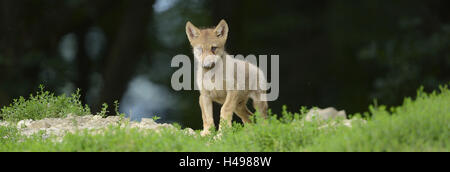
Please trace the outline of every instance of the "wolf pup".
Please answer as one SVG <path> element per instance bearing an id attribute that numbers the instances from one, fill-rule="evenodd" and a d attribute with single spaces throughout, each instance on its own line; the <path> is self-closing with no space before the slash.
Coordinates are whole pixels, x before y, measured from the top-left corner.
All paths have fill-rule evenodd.
<path id="1" fill-rule="evenodd" d="M 210 134 L 210 129 L 214 127 L 213 116 L 213 101 L 222 105 L 220 112 L 220 124 L 231 126 L 233 113 L 240 117 L 244 123 L 248 123 L 252 122 L 249 118 L 252 114 L 246 105 L 249 98 L 253 100 L 253 105 L 258 112 L 265 118 L 267 117 L 268 102 L 260 98 L 265 95 L 266 91 L 257 86 L 260 83 L 265 83 L 266 80 L 261 70 L 253 64 L 246 61 L 234 58 L 225 52 L 225 42 L 226 44 L 229 28 L 225 20 L 221 20 L 219 24 L 214 28 L 199 29 L 188 21 L 186 25 L 186 33 L 192 47 L 195 61 L 200 67 L 196 69 L 197 78 L 196 82 L 200 89 L 199 103 L 202 111 L 203 127 L 202 136 Z M 223 83 L 224 87 L 220 89 L 215 88 L 211 89 L 205 89 L 207 82 L 204 75 L 209 72 L 214 72 L 214 70 L 219 70 L 223 73 L 234 71 L 233 77 L 214 77 L 215 82 Z M 235 69 L 235 64 L 238 66 L 245 66 L 244 70 Z M 256 80 L 249 76 L 253 73 L 258 75 Z M 245 79 L 238 79 L 238 75 L 244 76 Z M 219 132 L 223 126 L 219 125 Z M 235 87 L 230 90 L 230 85 Z M 264 82 L 257 82 L 262 79 Z M 232 65 L 224 65 L 226 64 L 234 64 Z M 240 86 L 240 89 L 235 88 Z"/>

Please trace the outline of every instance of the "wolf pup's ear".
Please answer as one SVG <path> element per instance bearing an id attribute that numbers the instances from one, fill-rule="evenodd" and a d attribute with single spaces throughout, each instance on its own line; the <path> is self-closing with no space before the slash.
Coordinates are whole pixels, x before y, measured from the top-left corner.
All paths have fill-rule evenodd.
<path id="1" fill-rule="evenodd" d="M 196 27 L 189 21 L 186 24 L 186 33 L 188 38 L 191 43 L 193 39 L 197 38 L 200 34 L 200 30 Z"/>
<path id="2" fill-rule="evenodd" d="M 214 31 L 216 33 L 217 37 L 227 39 L 228 31 L 228 25 L 225 20 L 222 19 L 218 25 L 216 27 Z"/>

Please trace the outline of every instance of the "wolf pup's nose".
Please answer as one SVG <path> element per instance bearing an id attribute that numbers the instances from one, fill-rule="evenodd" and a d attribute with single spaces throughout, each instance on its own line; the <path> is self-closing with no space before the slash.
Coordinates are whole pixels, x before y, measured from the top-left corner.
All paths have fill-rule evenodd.
<path id="1" fill-rule="evenodd" d="M 214 62 L 211 62 L 207 63 L 203 63 L 203 68 L 207 69 L 211 69 L 215 67 L 215 63 Z"/>

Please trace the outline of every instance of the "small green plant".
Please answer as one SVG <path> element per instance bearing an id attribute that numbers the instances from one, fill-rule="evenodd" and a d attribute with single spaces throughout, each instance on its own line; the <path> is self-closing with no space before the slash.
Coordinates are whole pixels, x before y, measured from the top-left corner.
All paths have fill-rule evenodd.
<path id="1" fill-rule="evenodd" d="M 45 90 L 43 85 L 39 85 L 39 90 L 36 95 L 30 94 L 28 99 L 22 97 L 13 100 L 13 103 L 8 106 L 3 107 L 0 111 L 0 117 L 7 121 L 17 121 L 25 119 L 31 119 L 36 120 L 46 118 L 56 118 L 65 117 L 69 114 L 78 115 L 86 115 L 91 113 L 88 106 L 83 106 L 80 100 L 80 91 L 79 89 L 69 97 L 64 94 L 57 96 L 50 92 Z"/>
<path id="2" fill-rule="evenodd" d="M 117 116 L 125 117 L 124 116 L 126 115 L 124 113 L 120 113 L 119 110 L 119 103 L 117 99 L 115 102 L 114 100 L 115 112 Z"/>
<path id="3" fill-rule="evenodd" d="M 153 116 L 152 117 L 153 121 L 155 121 L 155 122 L 161 118 L 156 115 Z"/>
<path id="4" fill-rule="evenodd" d="M 101 111 L 96 114 L 96 115 L 100 115 L 102 117 L 106 117 L 108 112 L 110 112 L 106 109 L 108 109 L 108 104 L 104 103 L 103 102 Z"/>

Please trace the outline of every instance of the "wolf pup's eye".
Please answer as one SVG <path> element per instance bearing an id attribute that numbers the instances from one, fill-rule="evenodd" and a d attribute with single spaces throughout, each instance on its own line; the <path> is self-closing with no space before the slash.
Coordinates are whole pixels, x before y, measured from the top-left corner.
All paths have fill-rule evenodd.
<path id="1" fill-rule="evenodd" d="M 211 52 L 215 54 L 216 52 L 217 47 L 213 47 L 215 46 L 211 47 Z"/>

